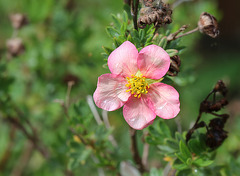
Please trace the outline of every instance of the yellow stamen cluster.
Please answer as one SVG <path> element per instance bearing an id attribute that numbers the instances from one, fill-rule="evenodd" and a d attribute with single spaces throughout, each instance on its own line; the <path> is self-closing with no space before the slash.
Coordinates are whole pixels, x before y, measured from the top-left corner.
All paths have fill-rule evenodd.
<path id="1" fill-rule="evenodd" d="M 127 77 L 128 84 L 126 84 L 126 87 L 130 88 L 125 92 L 127 92 L 131 91 L 131 94 L 133 94 L 135 98 L 136 97 L 140 98 L 141 96 L 141 94 L 146 94 L 148 93 L 147 89 L 150 87 L 146 81 L 142 74 L 138 76 L 134 75 L 131 75 L 131 78 Z"/>

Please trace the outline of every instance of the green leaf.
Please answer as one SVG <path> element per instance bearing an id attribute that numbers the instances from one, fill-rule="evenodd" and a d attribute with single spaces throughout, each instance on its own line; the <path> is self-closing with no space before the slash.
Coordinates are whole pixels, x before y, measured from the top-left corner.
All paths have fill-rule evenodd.
<path id="1" fill-rule="evenodd" d="M 120 46 L 123 42 L 118 39 L 115 37 L 113 39 L 114 44 L 116 48 Z"/>
<path id="2" fill-rule="evenodd" d="M 148 26 L 144 29 L 147 30 L 147 34 L 149 34 L 153 35 L 155 31 L 155 28 L 153 24 L 151 25 L 146 25 Z"/>
<path id="3" fill-rule="evenodd" d="M 151 36 L 147 36 L 147 39 L 144 46 L 147 46 L 151 44 L 152 44 L 152 40 L 154 36 L 152 34 Z M 148 44 L 148 43 L 149 43 L 150 44 Z"/>
<path id="4" fill-rule="evenodd" d="M 146 37 L 145 34 L 145 30 L 144 29 L 140 29 L 139 32 L 139 37 L 142 42 Z"/>
<path id="5" fill-rule="evenodd" d="M 170 57 L 174 56 L 178 54 L 178 50 L 174 49 L 167 49 L 166 51 L 169 55 Z"/>
<path id="6" fill-rule="evenodd" d="M 120 21 L 116 16 L 112 14 L 112 18 L 114 22 L 114 24 L 118 30 L 119 29 L 121 28 L 121 22 Z"/>
<path id="7" fill-rule="evenodd" d="M 107 55 L 110 55 L 111 53 L 114 49 L 103 46 L 102 47 L 103 49 Z"/>
<path id="8" fill-rule="evenodd" d="M 181 153 L 175 153 L 175 154 L 179 160 L 180 160 L 184 163 L 187 164 L 187 159 L 189 158 L 187 158 Z"/>
<path id="9" fill-rule="evenodd" d="M 131 35 L 129 34 L 127 38 L 127 40 L 133 43 L 133 39 Z"/>
<path id="10" fill-rule="evenodd" d="M 184 163 L 180 163 L 182 164 L 173 164 L 173 166 L 172 167 L 177 170 L 183 170 L 188 168 L 188 166 Z"/>
<path id="11" fill-rule="evenodd" d="M 190 176 L 192 172 L 191 169 L 183 169 L 185 170 L 181 170 L 176 172 L 176 176 Z"/>
<path id="12" fill-rule="evenodd" d="M 213 160 L 204 160 L 201 158 L 195 160 L 194 159 L 193 164 L 198 166 L 201 167 L 205 167 L 211 165 L 213 162 Z"/>
<path id="13" fill-rule="evenodd" d="M 134 39 L 138 39 L 139 41 L 139 34 L 137 30 L 135 29 L 133 29 L 132 36 Z"/>
<path id="14" fill-rule="evenodd" d="M 115 28 L 111 27 L 107 27 L 106 30 L 108 35 L 113 38 L 114 37 L 119 37 L 120 34 Z"/>
<path id="15" fill-rule="evenodd" d="M 151 136 L 163 138 L 165 136 L 162 136 L 162 135 L 157 129 L 152 126 L 151 126 L 147 129 L 149 129 L 149 134 L 150 132 Z"/>
<path id="16" fill-rule="evenodd" d="M 90 155 L 92 151 L 91 149 L 83 149 L 77 152 L 74 152 L 70 153 L 70 159 L 68 164 L 68 168 L 71 170 L 75 169 L 76 168 L 81 164 L 84 164 L 87 159 Z"/>
<path id="17" fill-rule="evenodd" d="M 161 121 L 160 120 L 159 126 L 161 131 L 166 137 L 171 138 L 172 138 L 170 129 L 169 128 L 165 122 Z"/>
<path id="18" fill-rule="evenodd" d="M 166 48 L 167 42 L 167 38 L 165 37 L 163 37 L 158 44 L 158 46 L 162 47 L 164 50 Z"/>
<path id="19" fill-rule="evenodd" d="M 166 153 L 170 154 L 168 153 L 173 153 L 176 151 L 170 147 L 166 145 L 159 145 L 157 146 L 160 150 L 160 151 L 166 154 Z"/>
<path id="20" fill-rule="evenodd" d="M 198 155 L 200 155 L 204 150 L 205 149 L 201 147 L 203 146 L 201 145 L 199 140 L 197 139 L 191 139 L 188 143 L 189 149 L 194 153 Z"/>
<path id="21" fill-rule="evenodd" d="M 192 158 L 188 158 L 186 162 L 186 164 L 190 166 L 192 163 Z"/>
<path id="22" fill-rule="evenodd" d="M 183 134 L 181 134 L 178 132 L 176 132 L 175 135 L 175 139 L 180 142 L 180 141 L 184 141 L 184 139 L 182 135 Z"/>
<path id="23" fill-rule="evenodd" d="M 183 156 L 188 159 L 188 158 L 192 158 L 191 152 L 189 150 L 185 143 L 186 142 L 180 141 L 179 146 L 180 151 Z"/>
<path id="24" fill-rule="evenodd" d="M 128 22 L 128 15 L 126 11 L 124 9 L 123 14 L 123 22 L 127 24 Z"/>
<path id="25" fill-rule="evenodd" d="M 178 150 L 179 146 L 178 147 L 178 142 L 176 140 L 172 139 L 165 139 L 165 141 L 166 145 L 172 148 L 173 149 Z"/>
<path id="26" fill-rule="evenodd" d="M 147 136 L 145 139 L 145 140 L 148 144 L 155 145 L 159 144 L 159 141 L 155 140 L 150 136 Z"/>

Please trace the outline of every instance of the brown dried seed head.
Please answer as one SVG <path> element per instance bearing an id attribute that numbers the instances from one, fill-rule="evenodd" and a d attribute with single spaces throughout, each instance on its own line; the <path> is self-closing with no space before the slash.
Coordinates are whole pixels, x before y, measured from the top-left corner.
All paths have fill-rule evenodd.
<path id="1" fill-rule="evenodd" d="M 215 38 L 219 35 L 218 24 L 216 18 L 210 14 L 206 12 L 203 12 L 200 16 L 200 18 L 198 22 L 198 27 L 200 32 L 203 33 L 207 34 L 208 35 L 213 38 Z"/>
<path id="2" fill-rule="evenodd" d="M 226 95 L 228 91 L 228 90 L 223 81 L 221 80 L 219 80 L 216 84 L 214 88 L 215 93 L 216 92 L 220 92 L 223 96 L 227 96 Z"/>
<path id="3" fill-rule="evenodd" d="M 172 15 L 172 11 L 169 6 L 168 4 L 165 4 L 161 2 L 161 6 L 157 7 L 151 6 L 143 7 L 140 11 L 140 16 L 138 20 L 138 27 L 141 28 L 145 28 L 147 24 L 149 25 L 154 23 L 155 27 L 160 27 L 164 25 L 169 24 L 172 22 L 171 15 Z"/>
<path id="4" fill-rule="evenodd" d="M 179 56 L 177 55 L 174 56 L 169 59 L 171 59 L 170 61 L 170 65 L 169 69 L 167 73 L 169 76 L 177 76 L 177 75 L 180 70 L 181 61 Z"/>
<path id="5" fill-rule="evenodd" d="M 26 16 L 22 14 L 18 13 L 10 15 L 10 18 L 13 28 L 18 29 L 19 29 L 28 24 L 28 20 Z"/>
<path id="6" fill-rule="evenodd" d="M 14 39 L 9 39 L 6 44 L 8 52 L 8 54 L 12 57 L 18 56 L 18 55 L 22 54 L 25 50 L 25 48 L 21 39 L 19 38 L 12 38 Z"/>

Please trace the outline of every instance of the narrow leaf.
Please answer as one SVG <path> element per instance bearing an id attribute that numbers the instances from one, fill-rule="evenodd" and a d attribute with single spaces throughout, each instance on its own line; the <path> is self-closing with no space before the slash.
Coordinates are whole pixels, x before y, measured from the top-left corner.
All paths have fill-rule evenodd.
<path id="1" fill-rule="evenodd" d="M 167 38 L 165 37 L 163 37 L 158 44 L 158 46 L 162 47 L 164 50 L 166 48 L 167 42 Z"/>
<path id="2" fill-rule="evenodd" d="M 180 151 L 183 156 L 188 159 L 188 158 L 192 158 L 192 156 L 188 148 L 184 142 L 182 141 L 180 141 L 179 146 Z"/>

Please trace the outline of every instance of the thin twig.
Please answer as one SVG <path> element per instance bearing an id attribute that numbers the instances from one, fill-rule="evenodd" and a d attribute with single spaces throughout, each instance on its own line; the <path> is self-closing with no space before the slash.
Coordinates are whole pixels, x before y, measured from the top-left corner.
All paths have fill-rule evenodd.
<path id="1" fill-rule="evenodd" d="M 29 141 L 27 141 L 27 142 L 22 153 L 22 154 L 19 159 L 17 163 L 11 173 L 10 176 L 19 176 L 23 175 L 24 170 L 28 163 L 32 155 L 34 148 L 34 147 L 33 143 L 29 143 Z"/>
<path id="2" fill-rule="evenodd" d="M 88 95 L 87 98 L 87 102 L 95 119 L 98 125 L 101 125 L 103 122 L 101 119 L 99 114 L 94 104 L 93 99 L 91 95 Z"/>
<path id="3" fill-rule="evenodd" d="M 130 127 L 129 133 L 130 131 L 131 145 L 131 150 L 133 158 L 138 168 L 141 173 L 144 173 L 146 169 L 145 169 L 138 151 L 137 142 L 136 130 Z"/>
<path id="4" fill-rule="evenodd" d="M 167 40 L 170 41 L 175 40 L 176 36 L 181 32 L 185 31 L 188 27 L 187 25 L 184 25 L 180 27 L 176 32 L 171 34 L 168 36 L 167 35 Z"/>
<path id="5" fill-rule="evenodd" d="M 73 86 L 75 82 L 73 81 L 69 81 L 68 83 L 68 87 L 65 100 L 65 105 L 68 110 L 70 103 L 70 97 L 72 86 Z"/>
<path id="6" fill-rule="evenodd" d="M 105 176 L 104 171 L 102 168 L 98 167 L 98 175 L 101 176 Z M 96 164 L 98 165 L 99 164 L 99 160 L 93 155 L 91 155 L 91 157 Z"/>
<path id="7" fill-rule="evenodd" d="M 170 162 L 168 162 L 168 163 L 165 167 L 163 171 L 163 176 L 168 176 L 169 173 L 172 167 Z"/>
<path id="8" fill-rule="evenodd" d="M 143 135 L 144 137 L 143 138 L 144 144 L 142 158 L 142 162 L 144 166 L 145 169 L 149 168 L 148 167 L 148 161 L 149 149 L 150 145 L 147 143 L 146 143 L 144 139 L 145 139 L 145 138 L 148 134 L 147 130 L 146 132 L 145 130 Z"/>
<path id="9" fill-rule="evenodd" d="M 3 171 L 12 153 L 12 149 L 14 145 L 14 141 L 16 129 L 14 126 L 11 126 L 11 130 L 9 134 L 9 142 L 7 146 L 6 150 L 3 155 L 0 161 L 0 174 L 2 170 Z"/>
<path id="10" fill-rule="evenodd" d="M 177 129 L 179 133 L 182 133 L 182 128 L 180 120 L 182 118 L 175 118 L 175 122 L 177 126 Z"/>
<path id="11" fill-rule="evenodd" d="M 48 151 L 46 147 L 43 148 L 43 147 L 39 145 L 40 141 L 39 142 L 38 136 L 34 135 L 35 132 L 32 131 L 33 135 L 30 134 L 23 125 L 19 122 L 17 118 L 9 117 L 8 116 L 5 120 L 16 127 L 17 128 L 21 131 L 23 132 L 23 133 L 27 138 L 28 139 L 33 143 L 35 149 L 36 149 L 41 153 L 43 157 L 47 159 L 49 156 L 49 155 Z"/>
<path id="12" fill-rule="evenodd" d="M 194 29 L 183 34 L 176 36 L 175 39 L 188 35 L 198 31 L 200 29 L 198 27 Z"/>
<path id="13" fill-rule="evenodd" d="M 149 149 L 150 145 L 147 143 L 145 143 L 143 149 L 142 162 L 145 168 L 147 168 L 148 161 Z"/>
<path id="14" fill-rule="evenodd" d="M 105 125 L 107 129 L 110 129 L 111 128 L 108 118 L 108 112 L 104 110 L 103 109 L 102 114 L 103 120 Z M 113 146 L 116 147 L 118 146 L 116 141 L 113 135 L 109 135 L 109 139 Z"/>
<path id="15" fill-rule="evenodd" d="M 186 136 L 186 141 L 188 141 L 191 137 L 191 136 L 196 128 L 200 119 L 201 119 L 202 113 L 203 112 L 199 112 L 199 114 L 195 123 L 193 126 L 188 132 Z"/>
<path id="16" fill-rule="evenodd" d="M 131 0 L 131 14 L 133 18 L 134 29 L 138 30 L 137 19 L 138 12 L 139 0 L 135 0 Z M 135 1 L 135 3 L 133 2 Z"/>
<path id="17" fill-rule="evenodd" d="M 89 145 L 88 144 L 83 137 L 76 132 L 75 129 L 74 129 L 70 127 L 71 128 L 69 128 L 72 133 L 78 137 L 85 146 Z"/>

